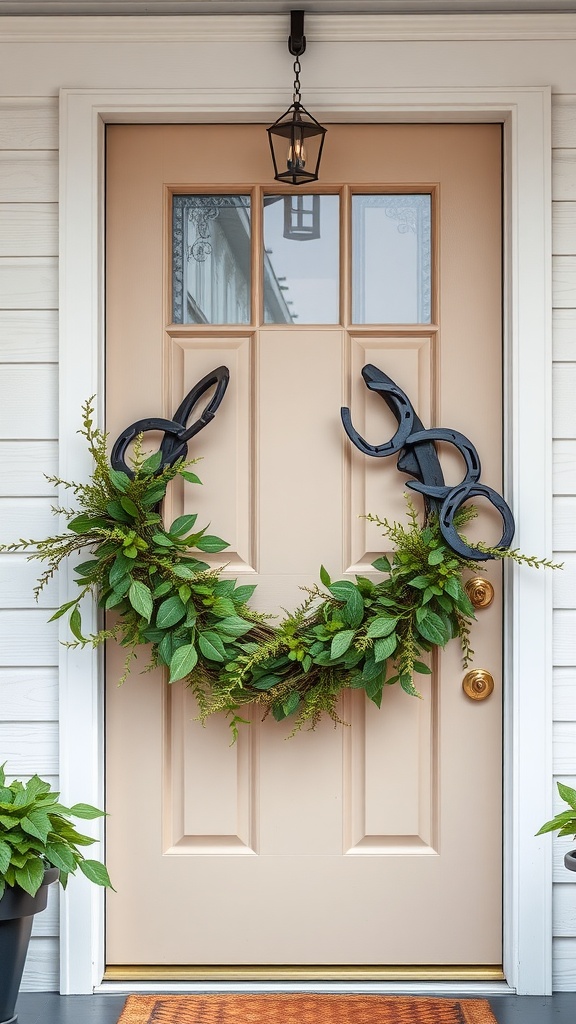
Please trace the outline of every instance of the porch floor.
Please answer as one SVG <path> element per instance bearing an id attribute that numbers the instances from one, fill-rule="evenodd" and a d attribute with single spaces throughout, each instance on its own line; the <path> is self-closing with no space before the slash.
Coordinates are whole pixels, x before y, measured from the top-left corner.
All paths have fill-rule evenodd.
<path id="1" fill-rule="evenodd" d="M 116 1024 L 124 1004 L 125 996 L 111 995 L 77 996 L 60 996 L 55 993 L 22 993 L 17 1004 L 18 1024 Z M 573 1024 L 576 1020 L 576 993 L 559 993 L 549 997 L 501 996 L 488 999 L 499 1024 Z"/>

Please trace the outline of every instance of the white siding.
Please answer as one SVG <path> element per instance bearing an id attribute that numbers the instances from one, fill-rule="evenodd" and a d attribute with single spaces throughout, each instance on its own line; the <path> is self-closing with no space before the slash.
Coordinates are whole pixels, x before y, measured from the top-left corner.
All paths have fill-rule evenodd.
<path id="1" fill-rule="evenodd" d="M 43 475 L 57 470 L 57 102 L 53 98 L 0 100 L 0 410 L 0 519 L 4 543 L 20 537 L 43 536 L 53 525 L 49 510 L 52 488 Z M 37 772 L 57 786 L 58 754 L 57 632 L 45 609 L 56 604 L 55 586 L 37 608 L 31 591 L 38 569 L 23 556 L 0 554 L 0 761 L 6 761 L 9 773 L 21 777 Z M 54 885 L 47 910 L 36 919 L 23 984 L 29 990 L 58 989 L 58 890 Z"/>
<path id="2" fill-rule="evenodd" d="M 554 587 L 555 625 L 554 648 L 554 779 L 576 786 L 576 605 L 576 414 L 574 400 L 576 389 L 576 96 L 559 96 L 553 102 L 553 328 L 554 350 L 553 383 L 553 414 L 555 446 L 554 511 L 554 546 L 557 554 L 565 563 L 565 570 L 555 574 Z M 554 937 L 554 987 L 558 990 L 574 990 L 576 984 L 576 876 L 565 869 L 563 863 L 564 853 L 575 845 L 571 839 L 554 839 L 554 883 L 553 906 Z M 561 810 L 561 802 L 556 793 L 556 809 Z"/>

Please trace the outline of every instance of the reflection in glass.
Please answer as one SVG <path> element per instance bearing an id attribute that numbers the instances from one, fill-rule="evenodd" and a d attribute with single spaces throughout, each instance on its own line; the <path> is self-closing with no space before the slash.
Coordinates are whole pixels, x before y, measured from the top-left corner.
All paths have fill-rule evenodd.
<path id="1" fill-rule="evenodd" d="M 173 195 L 173 323 L 245 324 L 250 322 L 251 275 L 250 270 L 250 200 L 248 196 L 228 195 Z"/>
<path id="2" fill-rule="evenodd" d="M 352 197 L 353 266 L 352 271 L 352 319 L 354 323 L 430 323 L 431 317 L 431 195 L 381 195 L 356 195 Z"/>
<path id="3" fill-rule="evenodd" d="M 335 195 L 301 195 L 295 196 L 266 195 L 264 199 L 264 323 L 339 323 L 339 197 Z"/>

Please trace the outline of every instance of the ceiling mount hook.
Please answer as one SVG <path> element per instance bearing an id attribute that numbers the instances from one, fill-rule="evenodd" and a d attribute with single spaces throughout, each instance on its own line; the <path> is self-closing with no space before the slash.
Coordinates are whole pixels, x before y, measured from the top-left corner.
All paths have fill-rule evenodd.
<path id="1" fill-rule="evenodd" d="M 298 57 L 304 53 L 306 48 L 306 38 L 304 34 L 304 16 L 305 12 L 302 10 L 292 10 L 290 13 L 291 20 L 290 25 L 290 35 L 288 41 L 288 47 L 289 51 L 293 56 Z"/>

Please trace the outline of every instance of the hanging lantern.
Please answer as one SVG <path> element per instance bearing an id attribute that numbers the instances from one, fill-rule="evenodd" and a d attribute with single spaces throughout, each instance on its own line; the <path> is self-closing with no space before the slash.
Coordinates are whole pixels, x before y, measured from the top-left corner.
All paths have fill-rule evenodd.
<path id="1" fill-rule="evenodd" d="M 318 180 L 320 163 L 326 130 L 304 107 L 300 101 L 300 78 L 301 66 L 299 58 L 304 52 L 306 47 L 306 39 L 303 33 L 304 19 L 304 11 L 291 11 L 291 32 L 288 42 L 289 52 L 296 58 L 294 62 L 294 83 L 293 102 L 286 112 L 271 126 L 267 129 L 273 162 L 275 180 L 294 185 L 301 185 Z"/>

